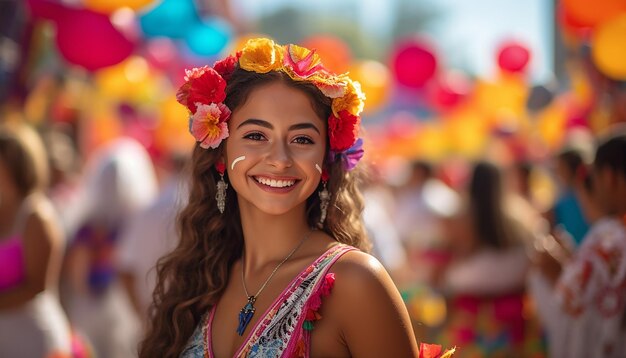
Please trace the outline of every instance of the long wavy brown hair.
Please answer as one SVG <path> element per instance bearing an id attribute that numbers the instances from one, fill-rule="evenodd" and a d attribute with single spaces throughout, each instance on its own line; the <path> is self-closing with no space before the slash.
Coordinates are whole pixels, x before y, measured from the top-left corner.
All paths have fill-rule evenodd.
<path id="1" fill-rule="evenodd" d="M 242 255 L 243 239 L 239 210 L 235 191 L 229 185 L 225 212 L 221 215 L 215 202 L 216 184 L 219 177 L 214 165 L 221 155 L 224 147 L 224 141 L 216 150 L 203 149 L 197 145 L 193 151 L 191 165 L 191 180 L 188 204 L 180 213 L 178 219 L 179 243 L 174 251 L 160 259 L 156 266 L 158 280 L 153 296 L 147 333 L 140 346 L 139 356 L 143 358 L 162 357 L 178 357 L 204 314 L 216 303 L 226 287 L 232 265 Z M 329 174 L 328 188 L 331 193 L 331 200 L 323 230 L 337 241 L 368 251 L 369 247 L 361 219 L 363 200 L 358 188 L 362 176 L 358 167 L 348 173 L 337 159 L 331 163 L 327 160 L 325 164 Z M 325 96 L 311 83 L 304 81 L 294 81 L 284 73 L 275 71 L 259 74 L 237 68 L 228 81 L 225 104 L 233 111 L 244 104 L 252 90 L 271 82 L 280 81 L 307 94 L 317 114 L 325 120 L 331 113 L 331 100 Z M 312 227 L 316 225 L 320 217 L 319 195 L 315 191 L 307 200 L 307 212 L 308 224 Z"/>

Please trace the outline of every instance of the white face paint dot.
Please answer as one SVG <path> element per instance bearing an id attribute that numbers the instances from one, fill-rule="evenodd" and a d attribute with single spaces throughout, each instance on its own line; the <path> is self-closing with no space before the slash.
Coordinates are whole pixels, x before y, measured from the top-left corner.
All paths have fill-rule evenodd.
<path id="1" fill-rule="evenodd" d="M 316 162 L 315 167 L 321 175 L 322 171 L 322 170 L 320 166 L 319 166 Z"/>
<path id="2" fill-rule="evenodd" d="M 231 170 L 235 170 L 234 169 L 235 164 L 236 164 L 240 161 L 244 160 L 247 158 L 244 156 L 240 156 L 233 160 L 232 164 L 231 165 Z"/>

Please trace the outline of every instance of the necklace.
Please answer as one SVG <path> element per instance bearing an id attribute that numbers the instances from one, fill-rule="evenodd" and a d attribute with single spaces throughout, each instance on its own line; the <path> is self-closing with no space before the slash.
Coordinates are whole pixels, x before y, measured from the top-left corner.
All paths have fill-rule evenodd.
<path id="1" fill-rule="evenodd" d="M 245 250 L 243 254 L 241 277 L 244 290 L 247 297 L 247 302 L 241 310 L 239 314 L 239 324 L 237 330 L 238 335 L 242 336 L 245 330 L 253 317 L 256 310 L 254 304 L 257 298 L 271 280 L 279 268 L 301 247 L 304 242 L 310 235 L 312 231 L 308 231 L 306 235 L 301 240 L 297 246 L 276 266 L 255 295 L 250 295 L 247 289 L 244 276 L 245 266 Z"/>

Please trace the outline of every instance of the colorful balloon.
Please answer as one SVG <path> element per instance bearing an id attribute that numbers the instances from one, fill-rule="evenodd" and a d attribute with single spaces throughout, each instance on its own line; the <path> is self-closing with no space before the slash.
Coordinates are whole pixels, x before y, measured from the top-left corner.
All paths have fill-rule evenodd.
<path id="1" fill-rule="evenodd" d="M 152 37 L 163 36 L 173 38 L 185 38 L 193 27 L 201 22 L 193 0 L 163 0 L 159 5 L 153 8 L 147 13 L 140 17 L 139 22 L 145 37 L 151 38 Z"/>
<path id="2" fill-rule="evenodd" d="M 431 47 L 423 40 L 415 38 L 410 38 L 397 43 L 392 53 L 391 62 L 395 77 L 399 83 L 405 86 L 417 89 L 422 88 L 435 74 L 437 70 L 437 59 Z"/>
<path id="3" fill-rule="evenodd" d="M 84 6 L 88 9 L 102 13 L 109 14 L 121 8 L 129 8 L 133 10 L 143 10 L 156 1 L 152 0 L 83 0 Z"/>
<path id="4" fill-rule="evenodd" d="M 202 56 L 215 56 L 225 49 L 231 40 L 233 31 L 230 25 L 225 21 L 217 17 L 213 17 L 191 27 L 185 38 L 185 41 L 189 48 L 195 55 Z"/>
<path id="5" fill-rule="evenodd" d="M 366 97 L 365 106 L 364 110 L 367 112 L 374 112 L 382 107 L 387 101 L 389 95 L 391 79 L 391 75 L 389 70 L 386 66 L 379 62 L 371 60 L 355 62 L 349 71 L 352 79 L 357 81 L 361 84 L 361 88 Z"/>
<path id="6" fill-rule="evenodd" d="M 310 49 L 315 49 L 320 56 L 325 67 L 331 71 L 337 73 L 344 73 L 348 70 L 352 61 L 352 55 L 350 47 L 342 40 L 333 36 L 327 35 L 319 35 L 310 37 L 304 40 L 301 45 Z"/>
<path id="7" fill-rule="evenodd" d="M 621 12 L 626 11 L 626 1 L 622 0 L 598 0 L 594 1 L 584 0 L 563 0 L 562 2 L 564 10 L 572 22 L 582 26 L 593 27 L 603 23 Z"/>
<path id="8" fill-rule="evenodd" d="M 428 89 L 428 97 L 432 106 L 441 111 L 446 111 L 457 107 L 471 91 L 472 85 L 466 75 L 458 71 L 451 71 L 439 77 L 432 81 Z"/>
<path id="9" fill-rule="evenodd" d="M 592 39 L 592 55 L 594 62 L 600 71 L 610 78 L 617 80 L 626 80 L 626 12 L 611 20 L 599 25 L 594 32 Z"/>
<path id="10" fill-rule="evenodd" d="M 524 45 L 515 41 L 510 41 L 502 44 L 499 49 L 497 55 L 497 61 L 498 65 L 502 70 L 515 73 L 524 72 L 530 60 L 531 55 L 529 49 Z"/>
<path id="11" fill-rule="evenodd" d="M 128 57 L 134 50 L 135 44 L 115 28 L 107 15 L 83 9 L 66 9 L 65 15 L 57 21 L 56 43 L 61 55 L 69 62 L 81 66 L 88 70 L 93 71 L 119 63 Z"/>

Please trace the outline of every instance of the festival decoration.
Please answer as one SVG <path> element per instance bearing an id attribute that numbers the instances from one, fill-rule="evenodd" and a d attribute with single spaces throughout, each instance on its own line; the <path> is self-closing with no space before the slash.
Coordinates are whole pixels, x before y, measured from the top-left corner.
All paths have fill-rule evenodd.
<path id="1" fill-rule="evenodd" d="M 415 38 L 411 38 L 400 41 L 396 44 L 391 57 L 391 66 L 397 81 L 402 85 L 416 89 L 422 88 L 435 74 L 437 70 L 437 59 L 430 45 L 421 39 Z"/>
<path id="2" fill-rule="evenodd" d="M 615 80 L 626 80 L 626 11 L 620 15 L 606 22 L 601 24 L 596 28 L 592 37 L 592 55 L 594 62 L 600 71 L 609 77 Z"/>

